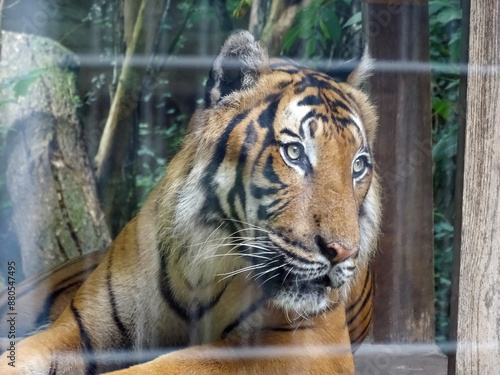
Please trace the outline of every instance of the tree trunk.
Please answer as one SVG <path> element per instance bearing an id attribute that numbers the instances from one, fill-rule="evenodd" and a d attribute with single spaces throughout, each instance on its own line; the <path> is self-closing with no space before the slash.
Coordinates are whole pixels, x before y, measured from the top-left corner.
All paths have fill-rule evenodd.
<path id="1" fill-rule="evenodd" d="M 270 56 L 277 56 L 281 52 L 284 36 L 291 27 L 297 13 L 305 7 L 311 4 L 312 0 L 273 0 L 271 6 L 270 12 L 260 38 L 266 43 Z M 256 29 L 257 25 L 255 24 L 259 19 L 257 14 L 257 20 L 252 22 L 250 31 L 254 31 L 251 29 Z M 260 1 L 265 5 L 265 0 Z"/>
<path id="2" fill-rule="evenodd" d="M 34 275 L 75 256 L 102 249 L 109 245 L 110 237 L 97 198 L 94 179 L 84 147 L 81 127 L 76 115 L 77 101 L 74 70 L 78 67 L 75 56 L 54 41 L 41 37 L 3 32 L 3 58 L 0 64 L 0 80 L 4 83 L 13 82 L 10 86 L 0 91 L 0 96 L 3 100 L 10 99 L 12 103 L 0 105 L 0 119 L 8 131 L 6 145 L 1 162 L 5 167 L 7 189 L 12 203 L 12 221 L 18 238 L 23 268 L 25 275 Z M 2 249 L 2 256 L 7 258 L 16 256 L 8 249 Z"/>
<path id="3" fill-rule="evenodd" d="M 458 294 L 458 319 L 456 365 L 456 374 L 498 374 L 500 366 L 500 296 L 498 289 L 500 282 L 500 227 L 499 222 L 500 200 L 500 15 L 500 3 L 496 0 L 471 0 L 470 6 L 469 65 L 467 95 L 467 112 L 466 117 L 462 213 L 459 286 Z"/>
<path id="4" fill-rule="evenodd" d="M 253 0 L 252 2 L 248 30 L 258 39 L 260 39 L 262 32 L 267 20 L 270 8 L 271 0 Z"/>

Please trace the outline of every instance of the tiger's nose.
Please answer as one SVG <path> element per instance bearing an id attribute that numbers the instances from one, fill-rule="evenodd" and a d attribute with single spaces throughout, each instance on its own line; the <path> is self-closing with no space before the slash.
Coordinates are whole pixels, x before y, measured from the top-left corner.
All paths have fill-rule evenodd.
<path id="1" fill-rule="evenodd" d="M 316 242 L 321 252 L 330 262 L 335 263 L 339 263 L 347 259 L 353 255 L 358 251 L 358 247 L 356 246 L 349 248 L 344 247 L 344 246 L 337 242 L 326 243 L 320 236 L 316 236 Z"/>

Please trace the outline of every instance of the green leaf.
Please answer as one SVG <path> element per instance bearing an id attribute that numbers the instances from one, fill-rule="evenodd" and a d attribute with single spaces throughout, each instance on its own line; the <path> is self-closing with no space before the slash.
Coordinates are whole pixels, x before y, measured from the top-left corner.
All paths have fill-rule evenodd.
<path id="1" fill-rule="evenodd" d="M 349 18 L 343 26 L 343 28 L 359 24 L 362 20 L 362 13 L 360 12 L 358 12 L 353 15 L 353 16 Z"/>
<path id="2" fill-rule="evenodd" d="M 316 44 L 315 40 L 311 38 L 311 39 L 308 40 L 306 45 L 306 49 L 305 53 L 306 57 L 309 57 L 313 55 L 316 49 Z"/>
<path id="3" fill-rule="evenodd" d="M 314 19 L 307 19 L 303 21 L 297 26 L 301 29 L 299 34 L 300 38 L 304 39 L 308 39 L 314 36 Z"/>
<path id="4" fill-rule="evenodd" d="M 323 20 L 329 31 L 331 38 L 331 40 L 335 43 L 339 41 L 341 36 L 341 27 L 339 19 L 335 12 L 329 8 L 323 7 L 320 12 L 319 17 Z"/>
<path id="5" fill-rule="evenodd" d="M 439 12 L 450 5 L 443 1 L 434 1 L 429 3 L 429 15 L 432 16 Z M 430 21 L 432 22 L 432 18 Z"/>
<path id="6" fill-rule="evenodd" d="M 323 20 L 320 17 L 319 21 L 319 25 L 323 33 L 326 38 L 327 39 L 331 39 L 331 35 Z"/>
<path id="7" fill-rule="evenodd" d="M 444 118 L 444 119 L 448 119 L 450 117 L 451 111 L 451 103 L 448 101 L 444 99 L 434 98 L 432 105 L 433 107 L 433 112 L 438 115 Z"/>
<path id="8" fill-rule="evenodd" d="M 447 90 L 449 90 L 459 85 L 460 84 L 460 80 L 459 79 L 455 79 L 451 81 L 445 88 Z"/>
<path id="9" fill-rule="evenodd" d="M 301 26 L 300 24 L 290 29 L 285 36 L 283 45 L 282 50 L 282 52 L 288 52 L 298 38 L 301 31 Z"/>
<path id="10" fill-rule="evenodd" d="M 446 163 L 452 165 L 451 159 L 457 154 L 457 136 L 456 132 L 451 132 L 446 135 L 435 144 L 432 152 L 433 160 L 437 163 L 441 162 Z"/>
<path id="11" fill-rule="evenodd" d="M 318 39 L 318 40 L 321 44 L 324 50 L 325 49 L 326 51 L 327 47 L 327 38 L 323 37 L 323 35 L 319 35 L 317 39 Z"/>
<path id="12" fill-rule="evenodd" d="M 252 4 L 252 0 L 241 0 L 233 11 L 232 16 L 233 18 L 237 19 L 241 18 L 246 15 Z"/>
<path id="13" fill-rule="evenodd" d="M 444 25 L 452 21 L 462 19 L 462 11 L 461 9 L 453 8 L 446 8 L 437 14 L 436 19 L 438 22 Z"/>

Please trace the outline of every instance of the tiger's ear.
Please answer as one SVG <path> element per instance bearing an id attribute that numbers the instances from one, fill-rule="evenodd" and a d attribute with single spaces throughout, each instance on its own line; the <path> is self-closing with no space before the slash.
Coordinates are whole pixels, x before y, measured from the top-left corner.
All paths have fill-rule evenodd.
<path id="1" fill-rule="evenodd" d="M 205 105 L 207 108 L 215 105 L 224 97 L 234 92 L 251 87 L 257 82 L 259 75 L 269 69 L 269 63 L 267 49 L 263 42 L 256 41 L 250 32 L 246 31 L 237 31 L 228 38 L 222 47 L 211 68 L 206 86 L 205 97 Z"/>
<path id="2" fill-rule="evenodd" d="M 365 84 L 368 79 L 373 73 L 374 58 L 373 60 L 369 53 L 368 47 L 365 47 L 363 54 L 356 67 L 347 77 L 347 83 L 352 86 L 356 88 L 361 88 Z"/>

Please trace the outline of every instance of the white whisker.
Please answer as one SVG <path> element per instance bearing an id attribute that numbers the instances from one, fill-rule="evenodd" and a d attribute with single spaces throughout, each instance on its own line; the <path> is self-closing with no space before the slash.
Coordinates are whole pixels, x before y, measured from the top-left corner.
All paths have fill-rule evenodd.
<path id="1" fill-rule="evenodd" d="M 261 287 L 267 282 L 275 277 L 276 277 L 280 274 L 276 274 L 272 276 L 267 279 L 260 284 L 260 288 Z"/>

